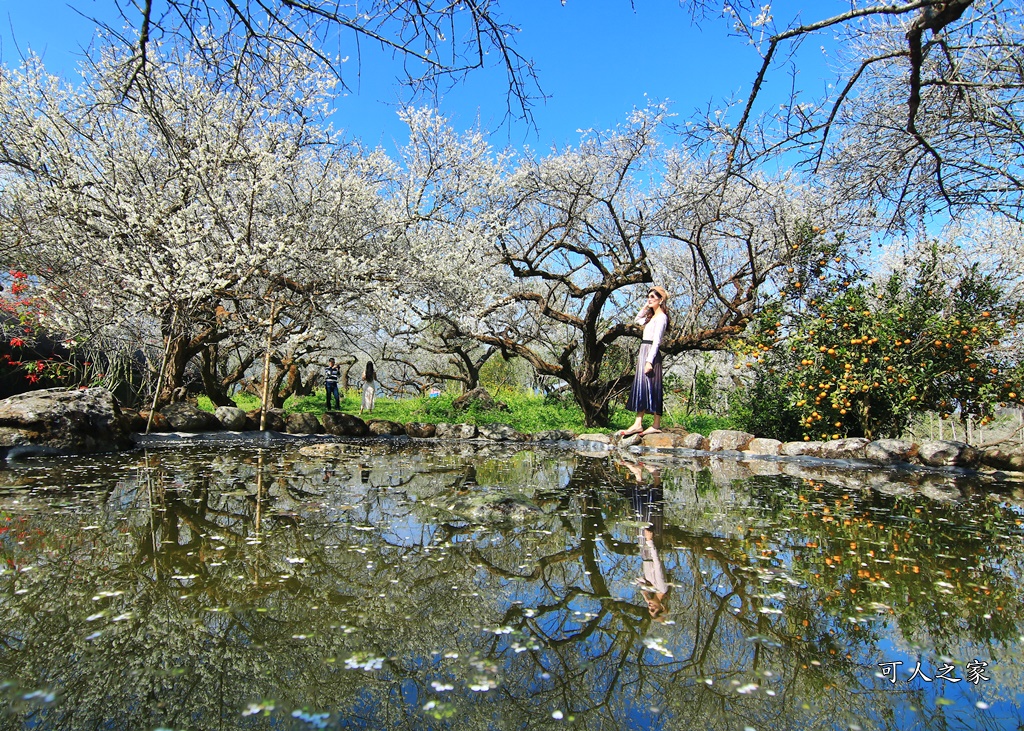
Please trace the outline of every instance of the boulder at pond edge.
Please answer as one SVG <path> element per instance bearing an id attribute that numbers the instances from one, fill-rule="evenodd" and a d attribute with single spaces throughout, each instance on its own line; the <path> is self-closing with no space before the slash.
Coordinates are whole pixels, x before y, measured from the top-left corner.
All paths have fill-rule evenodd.
<path id="1" fill-rule="evenodd" d="M 111 451 L 130 446 L 129 434 L 124 427 L 119 406 L 111 393 L 100 387 L 80 390 L 48 389 L 18 394 L 0 402 L 0 456 L 11 456 L 41 454 L 82 454 Z"/>
<path id="2" fill-rule="evenodd" d="M 366 422 L 357 416 L 334 411 L 328 411 L 323 414 L 321 418 L 325 432 L 332 435 L 339 436 L 358 437 L 367 435 L 369 430 Z"/>
<path id="3" fill-rule="evenodd" d="M 161 407 L 160 412 L 166 419 L 173 431 L 193 433 L 211 431 L 219 431 L 222 426 L 220 421 L 211 413 L 201 410 L 197 407 L 184 402 L 180 402 Z"/>

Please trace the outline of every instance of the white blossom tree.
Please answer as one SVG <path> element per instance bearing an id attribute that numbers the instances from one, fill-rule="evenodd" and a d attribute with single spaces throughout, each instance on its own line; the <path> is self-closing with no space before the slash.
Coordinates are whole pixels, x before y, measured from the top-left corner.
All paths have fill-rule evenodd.
<path id="1" fill-rule="evenodd" d="M 669 146 L 668 112 L 662 105 L 634 112 L 627 123 L 609 132 L 586 132 L 578 147 L 536 155 L 486 157 L 486 148 L 476 136 L 458 137 L 433 115 L 412 119 L 413 135 L 407 155 L 410 181 L 434 181 L 404 194 L 423 213 L 408 231 L 409 251 L 437 266 L 412 265 L 426 276 L 404 307 L 397 331 L 421 346 L 429 335 L 428 352 L 438 343 L 474 341 L 506 357 L 517 356 L 527 361 L 538 375 L 558 379 L 568 387 L 590 425 L 607 423 L 609 402 L 632 380 L 634 367 L 628 345 L 641 332 L 632 320 L 647 286 L 663 281 L 673 293 L 674 327 L 662 343 L 664 353 L 717 349 L 740 333 L 769 295 L 795 283 L 796 266 L 823 256 L 823 237 L 811 235 L 811 228 L 835 227 L 838 215 L 820 191 L 806 189 L 796 176 L 731 176 L 725 154 L 700 159 L 701 151 Z M 435 246 L 446 253 L 438 259 L 425 253 Z"/>
<path id="2" fill-rule="evenodd" d="M 290 339 L 312 337 L 310 312 L 351 283 L 365 281 L 376 257 L 387 251 L 377 238 L 390 224 L 379 194 L 378 160 L 337 143 L 322 122 L 333 78 L 309 60 L 285 54 L 258 74 L 238 73 L 229 81 L 210 71 L 204 60 L 219 53 L 217 37 L 206 36 L 199 50 L 151 47 L 150 66 L 143 82 L 125 93 L 121 73 L 130 51 L 116 45 L 105 47 L 75 89 L 46 74 L 39 61 L 30 59 L 19 71 L 4 70 L 0 79 L 0 122 L 6 131 L 0 143 L 0 162 L 6 178 L 2 208 L 5 243 L 48 288 L 49 313 L 56 327 L 78 335 L 140 331 L 139 322 L 154 322 L 167 345 L 167 376 L 159 399 L 165 403 L 182 381 L 186 365 L 200 352 L 231 337 L 252 337 L 252 321 L 288 323 Z"/>
<path id="3" fill-rule="evenodd" d="M 409 142 L 399 151 L 390 195 L 397 211 L 396 238 L 402 242 L 381 278 L 392 278 L 394 287 L 368 302 L 377 331 L 364 346 L 404 375 L 399 379 L 418 389 L 443 380 L 461 382 L 466 389 L 477 386 L 480 369 L 495 349 L 479 342 L 471 334 L 501 326 L 496 315 L 486 322 L 488 307 L 508 289 L 509 277 L 494 256 L 494 236 L 503 223 L 502 196 L 506 183 L 508 153 L 495 153 L 479 128 L 459 135 L 437 112 L 429 109 L 407 109 L 402 115 L 410 130 Z"/>
<path id="4" fill-rule="evenodd" d="M 807 287 L 807 277 L 820 277 L 825 270 L 838 268 L 864 238 L 864 226 L 841 198 L 790 170 L 771 177 L 765 173 L 731 174 L 726 155 L 699 158 L 684 148 L 675 148 L 666 157 L 659 204 L 659 234 L 665 241 L 650 253 L 656 276 L 674 295 L 671 301 L 675 336 L 665 347 L 670 351 L 724 349 L 771 298 L 786 289 Z"/>

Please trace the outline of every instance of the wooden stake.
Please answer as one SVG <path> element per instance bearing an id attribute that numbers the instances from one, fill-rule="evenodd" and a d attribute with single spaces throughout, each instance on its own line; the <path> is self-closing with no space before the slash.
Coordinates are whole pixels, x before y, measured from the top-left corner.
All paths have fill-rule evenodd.
<path id="1" fill-rule="evenodd" d="M 272 303 L 268 327 L 267 340 L 265 351 L 264 366 L 264 378 L 263 382 L 260 424 L 260 431 L 266 431 L 266 425 L 267 403 L 269 392 L 269 372 L 273 333 L 273 329 L 276 318 L 276 296 Z"/>
<path id="2" fill-rule="evenodd" d="M 169 357 L 169 352 L 175 329 L 177 312 L 177 307 L 173 311 L 169 337 L 168 335 L 161 367 L 150 411 L 148 416 L 146 428 L 144 433 L 148 435 L 150 431 L 157 402 L 159 396 Z"/>

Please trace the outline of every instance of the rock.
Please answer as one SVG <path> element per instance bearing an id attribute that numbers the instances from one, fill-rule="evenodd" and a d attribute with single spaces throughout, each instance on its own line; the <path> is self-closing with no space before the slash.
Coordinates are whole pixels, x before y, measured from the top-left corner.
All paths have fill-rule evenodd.
<path id="1" fill-rule="evenodd" d="M 612 439 L 608 434 L 594 433 L 589 433 L 587 434 L 581 434 L 576 437 L 576 441 L 587 442 L 597 442 L 605 444 L 611 444 Z"/>
<path id="2" fill-rule="evenodd" d="M 287 424 L 283 409 L 277 408 L 271 408 L 266 413 L 266 429 L 274 431 L 283 432 L 287 432 Z"/>
<path id="3" fill-rule="evenodd" d="M 748 444 L 745 450 L 748 454 L 755 455 L 766 455 L 775 456 L 779 455 L 782 446 L 782 442 L 778 440 L 766 438 L 754 438 Z"/>
<path id="4" fill-rule="evenodd" d="M 435 433 L 437 438 L 448 439 L 472 439 L 476 437 L 477 429 L 475 425 L 471 424 L 454 424 L 442 423 L 436 425 L 436 429 Z"/>
<path id="5" fill-rule="evenodd" d="M 641 439 L 641 443 L 644 447 L 668 449 L 684 447 L 686 436 L 675 433 L 666 432 L 645 435 Z"/>
<path id="6" fill-rule="evenodd" d="M 194 433 L 198 432 L 217 431 L 221 430 L 221 423 L 214 415 L 185 402 L 180 402 L 161 407 L 160 412 L 167 420 L 173 431 Z"/>
<path id="7" fill-rule="evenodd" d="M 707 451 L 709 447 L 708 439 L 699 433 L 689 433 L 683 437 L 682 447 L 695 450 Z"/>
<path id="8" fill-rule="evenodd" d="M 881 439 L 867 443 L 864 455 L 867 460 L 883 465 L 887 465 L 899 463 L 908 462 L 917 456 L 918 446 L 912 442 L 892 439 Z"/>
<path id="9" fill-rule="evenodd" d="M 760 476 L 772 476 L 782 474 L 782 462 L 778 460 L 770 460 L 755 458 L 746 458 L 744 462 L 751 475 Z M 748 450 L 747 454 L 751 454 Z"/>
<path id="10" fill-rule="evenodd" d="M 1015 471 L 1024 471 L 1024 447 L 1020 446 L 1014 447 L 1004 447 L 996 445 L 983 448 L 980 457 L 982 464 L 997 469 Z"/>
<path id="11" fill-rule="evenodd" d="M 322 427 L 315 414 L 302 412 L 288 414 L 285 418 L 285 425 L 287 433 L 300 434 L 317 434 L 322 431 Z"/>
<path id="12" fill-rule="evenodd" d="M 663 432 L 676 434 L 680 436 L 688 436 L 691 432 L 682 426 L 676 426 L 666 427 L 662 426 L 661 431 Z"/>
<path id="13" fill-rule="evenodd" d="M 247 417 L 245 411 L 237 407 L 223 406 L 215 408 L 214 416 L 218 419 L 225 430 L 234 431 L 242 431 L 246 429 L 247 421 Z"/>
<path id="14" fill-rule="evenodd" d="M 467 409 L 476 402 L 479 408 L 486 410 L 508 410 L 508 406 L 504 403 L 495 401 L 489 392 L 485 388 L 479 387 L 469 391 L 455 399 L 452 403 L 453 408 L 461 410 Z"/>
<path id="15" fill-rule="evenodd" d="M 403 436 L 406 432 L 405 427 L 401 424 L 393 421 L 385 420 L 369 420 L 367 423 L 369 434 L 373 436 Z"/>
<path id="16" fill-rule="evenodd" d="M 537 432 L 531 435 L 530 439 L 535 442 L 548 441 L 571 441 L 577 438 L 574 432 L 567 430 L 548 430 Z"/>
<path id="17" fill-rule="evenodd" d="M 325 412 L 322 416 L 322 421 L 325 432 L 332 435 L 339 436 L 359 437 L 365 436 L 370 432 L 366 422 L 357 416 L 336 412 Z"/>
<path id="18" fill-rule="evenodd" d="M 934 501 L 944 503 L 957 503 L 963 501 L 963 496 L 959 489 L 953 484 L 948 482 L 936 483 L 923 482 L 917 490 L 923 495 Z"/>
<path id="19" fill-rule="evenodd" d="M 130 437 L 124 426 L 120 409 L 112 394 L 104 388 L 81 389 L 83 390 L 47 389 L 18 394 L 0 402 L 0 456 L 12 456 L 38 454 L 81 454 L 111 451 L 130 446 Z"/>
<path id="20" fill-rule="evenodd" d="M 543 511 L 535 505 L 523 499 L 490 495 L 472 495 L 457 498 L 453 503 L 448 506 L 448 510 L 472 521 L 486 523 L 498 523 L 512 521 L 517 522 L 535 518 L 543 515 Z"/>
<path id="21" fill-rule="evenodd" d="M 287 428 L 282 409 L 269 409 L 266 413 L 266 431 L 285 432 Z M 247 412 L 247 418 L 252 421 L 252 430 L 256 431 L 260 430 L 261 416 L 261 411 L 259 409 Z"/>
<path id="22" fill-rule="evenodd" d="M 786 456 L 804 456 L 819 457 L 823 446 L 823 442 L 817 441 L 804 441 L 800 442 L 785 442 L 780 449 L 780 454 Z"/>
<path id="23" fill-rule="evenodd" d="M 726 486 L 736 481 L 741 481 L 749 479 L 753 474 L 747 461 L 741 461 L 730 459 L 721 459 L 717 458 L 711 460 L 709 467 L 712 480 L 716 484 Z"/>
<path id="24" fill-rule="evenodd" d="M 478 426 L 478 437 L 494 441 L 525 441 L 526 437 L 509 425 L 503 424 L 490 424 Z"/>
<path id="25" fill-rule="evenodd" d="M 146 420 L 140 416 L 139 412 L 135 410 L 121 407 L 121 424 L 124 431 L 131 433 L 136 433 L 144 431 L 146 426 Z"/>
<path id="26" fill-rule="evenodd" d="M 405 431 L 408 436 L 418 438 L 431 438 L 435 436 L 436 432 L 436 427 L 434 424 L 414 422 L 405 425 Z"/>
<path id="27" fill-rule="evenodd" d="M 172 430 L 170 423 L 167 420 L 160 412 L 153 412 L 151 421 L 149 411 L 140 411 L 139 414 L 143 421 L 142 428 L 138 431 L 145 432 L 148 423 L 150 432 L 161 433 L 171 432 Z"/>
<path id="28" fill-rule="evenodd" d="M 350 445 L 329 442 L 306 445 L 300 448 L 299 452 L 302 456 L 335 458 L 344 456 L 352 446 Z"/>
<path id="29" fill-rule="evenodd" d="M 844 439 L 831 440 L 823 443 L 819 456 L 828 459 L 863 459 L 865 456 L 865 448 L 869 441 L 863 438 L 848 438 Z"/>
<path id="30" fill-rule="evenodd" d="M 936 440 L 923 442 L 918 449 L 918 456 L 924 464 L 937 467 L 948 466 L 970 467 L 977 464 L 980 456 L 978 450 L 971 446 L 961 442 Z"/>
<path id="31" fill-rule="evenodd" d="M 710 451 L 742 450 L 746 448 L 750 441 L 756 437 L 752 434 L 745 432 L 730 430 L 715 430 L 710 433 L 708 437 L 709 444 L 707 448 Z"/>
<path id="32" fill-rule="evenodd" d="M 574 449 L 574 453 L 580 456 L 597 459 L 603 459 L 607 458 L 610 448 L 605 445 L 593 444 L 594 447 L 605 447 L 602 449 L 588 449 L 578 448 Z"/>
<path id="33" fill-rule="evenodd" d="M 643 437 L 638 433 L 636 434 L 632 434 L 621 438 L 614 444 L 619 448 L 627 448 L 641 444 Z"/>

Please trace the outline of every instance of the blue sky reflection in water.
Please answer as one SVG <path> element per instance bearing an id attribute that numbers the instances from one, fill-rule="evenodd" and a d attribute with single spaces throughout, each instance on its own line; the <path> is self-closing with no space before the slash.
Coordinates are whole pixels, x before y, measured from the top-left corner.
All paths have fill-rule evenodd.
<path id="1" fill-rule="evenodd" d="M 28 462 L 0 472 L 0 728 L 554 728 L 873 729 L 1020 728 L 1024 670 L 1020 491 L 992 494 L 982 482 L 933 476 L 830 473 L 801 466 L 801 475 L 773 474 L 779 463 L 674 461 L 623 463 L 565 452 L 500 448 L 423 451 L 410 447 L 344 445 L 325 455 L 300 454 L 298 445 L 160 450 L 91 459 Z"/>

